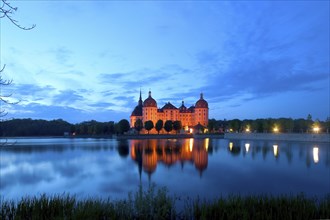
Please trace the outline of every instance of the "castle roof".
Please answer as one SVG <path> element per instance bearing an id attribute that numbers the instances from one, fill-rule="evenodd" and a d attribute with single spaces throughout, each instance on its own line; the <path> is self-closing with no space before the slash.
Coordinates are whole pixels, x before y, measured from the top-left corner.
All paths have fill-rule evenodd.
<path id="1" fill-rule="evenodd" d="M 132 116 L 142 116 L 142 110 L 143 106 L 141 105 L 142 106 L 139 105 L 135 107 L 131 115 Z"/>
<path id="2" fill-rule="evenodd" d="M 200 98 L 196 103 L 195 106 L 195 108 L 208 108 L 208 105 L 207 100 L 206 102 L 203 98 L 203 93 L 201 93 Z"/>
<path id="3" fill-rule="evenodd" d="M 151 91 L 149 91 L 149 97 L 144 101 L 143 106 L 146 107 L 157 107 L 157 103 L 156 102 L 151 96 Z"/>
<path id="4" fill-rule="evenodd" d="M 131 115 L 132 116 L 142 116 L 142 111 L 143 107 L 142 98 L 141 92 L 140 90 L 140 95 L 139 99 L 138 104 L 134 109 Z"/>
<path id="5" fill-rule="evenodd" d="M 179 108 L 180 112 L 183 111 L 187 110 L 187 109 L 184 105 L 184 101 L 182 101 L 182 104 Z"/>
<path id="6" fill-rule="evenodd" d="M 188 111 L 193 112 L 195 111 L 195 106 L 192 106 L 188 108 Z"/>
<path id="7" fill-rule="evenodd" d="M 162 110 L 167 109 L 178 109 L 176 107 L 169 102 L 165 104 L 162 108 Z"/>

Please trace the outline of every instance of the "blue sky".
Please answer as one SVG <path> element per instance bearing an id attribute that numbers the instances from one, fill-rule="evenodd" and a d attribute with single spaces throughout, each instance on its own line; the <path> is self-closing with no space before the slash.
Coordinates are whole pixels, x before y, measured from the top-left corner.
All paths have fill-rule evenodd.
<path id="1" fill-rule="evenodd" d="M 37 25 L 32 31 L 24 31 L 17 28 L 7 20 L 1 18 L 1 65 L 6 64 L 4 78 L 13 79 L 14 84 L 6 88 L 2 88 L 2 93 L 13 93 L 13 98 L 20 100 L 19 105 L 5 106 L 8 111 L 8 118 L 23 118 L 54 119 L 61 118 L 70 122 L 79 122 L 94 119 L 100 121 L 117 121 L 123 118 L 128 119 L 138 100 L 140 88 L 144 100 L 150 88 L 159 108 L 169 101 L 178 107 L 183 99 L 187 106 L 194 105 L 202 91 L 209 104 L 210 118 L 221 119 L 247 119 L 278 117 L 306 118 L 309 113 L 316 119 L 324 120 L 330 115 L 329 100 L 330 73 L 329 68 L 329 1 L 236 1 L 232 2 L 220 1 L 42 1 L 15 1 L 11 3 L 19 8 L 14 17 L 24 26 Z"/>

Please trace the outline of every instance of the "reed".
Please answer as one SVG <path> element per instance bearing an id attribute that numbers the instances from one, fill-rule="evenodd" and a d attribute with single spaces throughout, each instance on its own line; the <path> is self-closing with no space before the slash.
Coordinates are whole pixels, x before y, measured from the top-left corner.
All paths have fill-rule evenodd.
<path id="1" fill-rule="evenodd" d="M 89 198 L 78 200 L 75 196 L 66 194 L 50 196 L 45 195 L 21 198 L 18 202 L 3 200 L 1 202 L 1 219 L 5 220 L 16 219 L 264 219 L 330 219 L 330 193 L 321 199 L 312 198 L 308 198 L 302 194 L 294 196 L 236 196 L 220 197 L 214 200 L 202 200 L 199 198 L 182 198 L 170 196 L 166 188 L 157 188 L 153 185 L 145 191 L 141 187 L 134 193 L 129 193 L 126 199 L 118 200 L 94 198 Z M 177 200 L 184 203 L 184 207 L 178 211 L 175 209 Z"/>

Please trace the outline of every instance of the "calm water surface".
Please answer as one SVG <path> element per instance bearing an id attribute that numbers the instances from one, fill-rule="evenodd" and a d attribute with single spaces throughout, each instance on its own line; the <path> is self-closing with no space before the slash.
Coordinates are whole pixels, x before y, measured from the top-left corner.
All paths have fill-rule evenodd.
<path id="1" fill-rule="evenodd" d="M 188 139 L 134 140 L 99 139 L 72 139 L 66 138 L 42 139 L 15 139 L 15 145 L 0 148 L 0 192 L 2 198 L 15 200 L 27 195 L 54 194 L 70 193 L 82 198 L 91 196 L 119 198 L 126 198 L 129 192 L 135 192 L 140 184 L 145 188 L 154 183 L 158 186 L 166 186 L 171 194 L 183 196 L 201 196 L 209 199 L 219 195 L 238 194 L 244 195 L 259 194 L 295 194 L 303 192 L 307 195 L 320 197 L 330 192 L 330 148 L 328 143 L 319 143 L 260 141 L 234 141 L 223 139 Z"/>

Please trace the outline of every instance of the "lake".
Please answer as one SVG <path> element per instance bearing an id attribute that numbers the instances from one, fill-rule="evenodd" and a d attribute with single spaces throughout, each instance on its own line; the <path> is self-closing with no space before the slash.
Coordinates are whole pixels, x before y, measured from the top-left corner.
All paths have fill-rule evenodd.
<path id="1" fill-rule="evenodd" d="M 0 151 L 0 188 L 1 198 L 18 200 L 23 196 L 39 195 L 45 193 L 50 195 L 68 193 L 73 194 L 80 198 L 93 197 L 110 198 L 126 198 L 129 192 L 135 192 L 140 184 L 145 188 L 154 183 L 158 186 L 166 186 L 171 194 L 194 197 L 198 195 L 203 198 L 211 199 L 217 196 L 226 196 L 231 194 L 250 195 L 294 195 L 302 192 L 309 196 L 321 197 L 330 191 L 330 148 L 328 143 L 317 143 L 274 141 L 253 141 L 218 139 L 166 139 L 130 140 L 79 138 L 19 138 L 7 140 L 15 144 L 2 147 Z"/>

